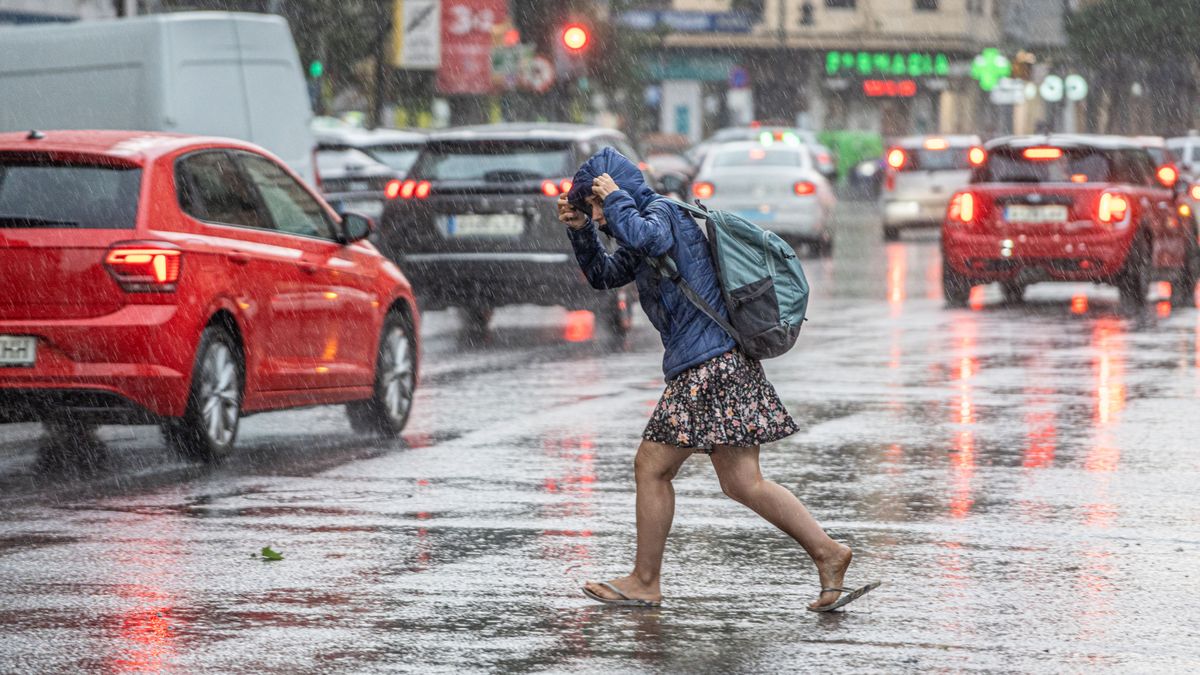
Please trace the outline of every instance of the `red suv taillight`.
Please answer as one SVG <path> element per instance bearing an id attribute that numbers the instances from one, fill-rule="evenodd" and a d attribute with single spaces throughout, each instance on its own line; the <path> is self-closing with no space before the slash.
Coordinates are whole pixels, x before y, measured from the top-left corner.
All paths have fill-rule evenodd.
<path id="1" fill-rule="evenodd" d="M 1124 222 L 1128 218 L 1129 212 L 1129 202 L 1127 198 L 1120 194 L 1109 192 L 1102 193 L 1098 204 L 1097 215 L 1099 222 L 1106 224 L 1119 224 Z"/>
<path id="2" fill-rule="evenodd" d="M 182 251 L 167 242 L 119 242 L 109 249 L 105 256 L 105 267 L 123 289 L 128 292 L 174 292 L 179 279 L 182 265 Z"/>
<path id="3" fill-rule="evenodd" d="M 396 179 L 388 181 L 385 187 L 385 195 L 387 199 L 394 199 L 399 196 L 403 185 L 403 181 Z"/>
<path id="4" fill-rule="evenodd" d="M 571 179 L 564 179 L 556 183 L 555 181 L 547 179 L 542 182 L 541 186 L 541 190 L 544 195 L 548 197 L 556 197 L 560 195 L 569 193 L 573 185 Z"/>
<path id="5" fill-rule="evenodd" d="M 961 192 L 954 195 L 951 200 L 948 208 L 947 221 L 948 224 L 970 224 L 974 222 L 977 210 L 975 196 L 970 192 Z"/>
<path id="6" fill-rule="evenodd" d="M 431 183 L 428 181 L 417 181 L 409 179 L 402 182 L 396 190 L 396 194 L 403 199 L 426 199 L 429 195 L 431 191 Z M 393 181 L 388 184 L 385 190 L 386 195 L 390 198 L 394 198 L 392 184 L 399 181 Z"/>

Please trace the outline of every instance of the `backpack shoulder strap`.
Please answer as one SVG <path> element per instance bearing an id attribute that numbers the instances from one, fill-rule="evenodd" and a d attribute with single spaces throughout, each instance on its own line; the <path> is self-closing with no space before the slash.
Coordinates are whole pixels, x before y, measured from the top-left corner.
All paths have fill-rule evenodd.
<path id="1" fill-rule="evenodd" d="M 686 282 L 680 274 L 673 260 L 668 256 L 647 257 L 645 261 L 661 276 L 674 282 L 687 299 L 702 312 L 721 327 L 727 334 L 740 344 L 741 340 L 739 333 L 730 323 Z"/>
<path id="2" fill-rule="evenodd" d="M 667 202 L 683 209 L 695 217 L 702 219 L 706 219 L 710 217 L 709 210 L 698 202 L 694 205 L 686 202 L 668 197 L 663 197 L 663 200 Z"/>

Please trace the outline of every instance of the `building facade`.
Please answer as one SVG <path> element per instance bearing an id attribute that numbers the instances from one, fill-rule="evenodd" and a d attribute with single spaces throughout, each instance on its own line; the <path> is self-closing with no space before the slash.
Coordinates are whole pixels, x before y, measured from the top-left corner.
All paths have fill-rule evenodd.
<path id="1" fill-rule="evenodd" d="M 973 71 L 975 58 L 988 48 L 1011 54 L 1029 44 L 1058 48 L 1065 44 L 1062 19 L 1067 4 L 1061 0 L 677 0 L 651 2 L 615 17 L 625 28 L 662 33 L 659 50 L 649 56 L 651 77 L 661 82 L 661 131 L 700 137 L 713 126 L 757 120 L 783 122 L 816 129 L 851 129 L 891 136 L 913 133 L 1000 132 L 1013 130 L 1014 107 L 992 104 Z"/>

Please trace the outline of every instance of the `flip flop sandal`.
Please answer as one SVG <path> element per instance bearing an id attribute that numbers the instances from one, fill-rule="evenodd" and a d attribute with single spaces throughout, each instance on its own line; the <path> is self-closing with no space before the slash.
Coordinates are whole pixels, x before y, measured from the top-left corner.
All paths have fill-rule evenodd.
<path id="1" fill-rule="evenodd" d="M 655 602 L 644 600 L 631 598 L 610 583 L 606 582 L 596 582 L 600 585 L 611 591 L 617 595 L 619 599 L 607 598 L 597 595 L 585 587 L 582 589 L 584 594 L 591 599 L 604 604 L 619 606 L 648 608 L 661 606 L 661 602 Z"/>
<path id="2" fill-rule="evenodd" d="M 840 587 L 822 588 L 820 592 L 840 592 L 845 594 L 836 601 L 827 605 L 823 605 L 816 607 L 807 607 L 808 611 L 819 612 L 829 612 L 840 608 L 860 598 L 872 590 L 882 585 L 882 582 L 876 581 L 854 590 L 847 588 Z"/>

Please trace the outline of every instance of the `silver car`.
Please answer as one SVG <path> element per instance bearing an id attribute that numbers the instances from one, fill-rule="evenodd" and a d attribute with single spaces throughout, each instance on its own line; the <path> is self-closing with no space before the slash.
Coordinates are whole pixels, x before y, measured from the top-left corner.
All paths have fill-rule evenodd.
<path id="1" fill-rule="evenodd" d="M 903 138 L 892 144 L 885 153 L 885 174 L 880 199 L 884 238 L 888 241 L 897 241 L 902 230 L 912 228 L 941 228 L 951 196 L 969 183 L 973 163 L 980 164 L 985 160 L 980 137 L 971 135 L 950 136 L 915 136 Z"/>
<path id="2" fill-rule="evenodd" d="M 828 255 L 832 252 L 833 236 L 830 226 L 832 210 L 837 201 L 829 181 L 815 168 L 811 148 L 799 143 L 772 144 L 766 145 L 760 142 L 739 142 L 716 145 L 706 154 L 692 187 L 693 196 L 709 207 L 735 213 L 777 234 L 792 243 L 804 243 L 817 255 Z"/>

